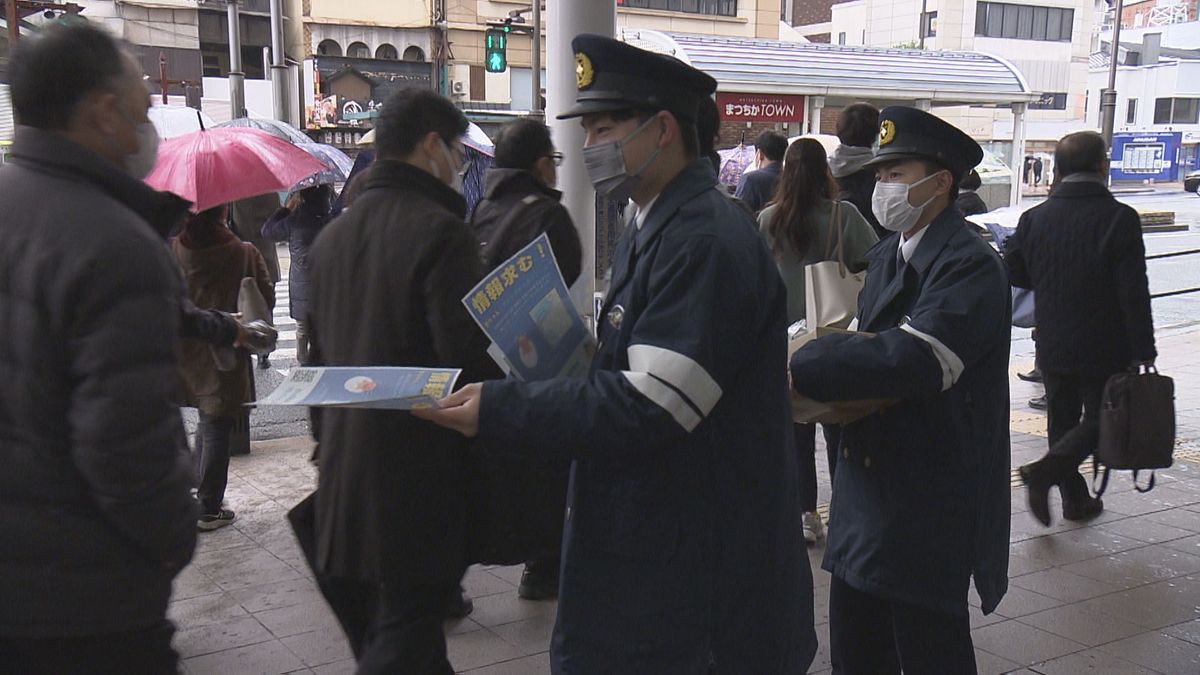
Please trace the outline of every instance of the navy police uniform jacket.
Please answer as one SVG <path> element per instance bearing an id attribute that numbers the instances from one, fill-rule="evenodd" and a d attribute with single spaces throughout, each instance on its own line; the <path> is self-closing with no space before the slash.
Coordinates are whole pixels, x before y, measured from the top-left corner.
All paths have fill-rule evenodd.
<path id="1" fill-rule="evenodd" d="M 599 327 L 599 342 L 590 377 L 525 383 L 510 380 L 484 384 L 479 435 L 486 448 L 573 457 L 558 615 L 551 647 L 554 673 L 707 673 L 711 661 L 719 672 L 804 673 L 815 654 L 811 573 L 800 530 L 796 462 L 791 442 L 786 377 L 785 291 L 775 266 L 747 213 L 715 188 L 716 178 L 707 160 L 697 160 L 671 182 L 654 203 L 640 229 L 631 223 L 618 243 L 609 291 Z"/>
<path id="2" fill-rule="evenodd" d="M 1010 454 L 1008 382 L 1010 295 L 1006 273 L 997 254 L 972 229 L 953 205 L 932 221 L 907 264 L 899 265 L 898 235 L 888 236 L 868 252 L 869 268 L 858 303 L 858 329 L 875 336 L 830 335 L 809 343 L 794 355 L 790 366 L 796 391 L 817 400 L 900 399 L 898 403 L 845 427 L 835 479 L 824 568 L 854 588 L 890 600 L 964 616 L 972 573 L 984 613 L 994 610 L 1007 589 L 1010 506 Z"/>

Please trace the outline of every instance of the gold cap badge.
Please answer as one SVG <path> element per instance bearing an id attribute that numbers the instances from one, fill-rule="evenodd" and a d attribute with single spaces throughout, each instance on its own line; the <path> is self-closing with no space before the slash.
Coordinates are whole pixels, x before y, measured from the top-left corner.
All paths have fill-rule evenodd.
<path id="1" fill-rule="evenodd" d="M 576 66 L 577 88 L 582 91 L 592 85 L 594 78 L 594 69 L 589 57 L 580 51 L 575 54 Z"/>
<path id="2" fill-rule="evenodd" d="M 879 143 L 881 147 L 886 145 L 893 141 L 896 133 L 895 123 L 891 120 L 884 120 L 881 125 Z"/>

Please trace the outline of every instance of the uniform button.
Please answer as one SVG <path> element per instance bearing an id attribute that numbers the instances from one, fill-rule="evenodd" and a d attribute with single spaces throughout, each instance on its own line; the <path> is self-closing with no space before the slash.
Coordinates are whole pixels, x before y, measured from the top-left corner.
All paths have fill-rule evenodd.
<path id="1" fill-rule="evenodd" d="M 571 516 L 572 509 L 568 506 L 566 509 L 565 514 L 565 520 L 570 520 Z"/>
<path id="2" fill-rule="evenodd" d="M 869 469 L 871 466 L 871 459 L 869 456 L 864 459 L 864 467 Z"/>
<path id="3" fill-rule="evenodd" d="M 843 457 L 848 459 L 850 455 L 850 451 L 848 447 L 844 447 L 843 450 Z"/>

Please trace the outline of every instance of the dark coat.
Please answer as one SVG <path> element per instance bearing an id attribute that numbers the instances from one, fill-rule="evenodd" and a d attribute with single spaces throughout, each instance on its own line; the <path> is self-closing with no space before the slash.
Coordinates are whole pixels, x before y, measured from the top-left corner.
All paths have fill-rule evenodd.
<path id="1" fill-rule="evenodd" d="M 262 235 L 276 241 L 288 241 L 290 255 L 289 278 L 289 314 L 294 320 L 307 320 L 310 279 L 309 250 L 320 232 L 332 218 L 327 205 L 315 205 L 306 199 L 294 211 L 285 207 L 279 208 L 262 226 Z"/>
<path id="2" fill-rule="evenodd" d="M 184 235 L 174 240 L 172 250 L 185 278 L 189 300 L 199 309 L 214 309 L 229 313 L 238 312 L 238 299 L 242 278 L 253 277 L 260 291 L 272 309 L 274 305 L 273 283 L 266 264 L 257 248 L 222 227 L 222 239 L 202 247 L 196 246 Z M 224 371 L 218 369 L 209 343 L 196 339 L 183 339 L 180 344 L 180 362 L 187 393 L 187 404 L 211 416 L 237 417 L 245 412 L 244 404 L 254 400 L 253 383 L 249 366 L 249 352 L 237 350 L 238 363 L 232 370 Z"/>
<path id="3" fill-rule="evenodd" d="M 193 480 L 177 399 L 178 375 L 174 348 L 180 320 L 181 281 L 164 245 L 163 234 L 186 211 L 186 202 L 154 191 L 95 154 L 54 134 L 19 126 L 11 159 L 0 172 L 0 449 L 0 638 L 82 636 L 140 629 L 164 619 L 174 576 L 190 560 L 195 542 L 196 506 L 189 493 Z"/>
<path id="4" fill-rule="evenodd" d="M 240 200 L 231 204 L 230 213 L 233 224 L 232 228 L 239 238 L 253 245 L 262 255 L 273 283 L 281 280 L 281 271 L 275 241 L 267 238 L 262 233 L 262 227 L 267 220 L 279 207 L 279 198 L 274 192 Z"/>
<path id="5" fill-rule="evenodd" d="M 898 234 L 883 240 L 868 253 L 869 267 L 858 305 L 859 329 L 875 336 L 833 335 L 815 340 L 795 353 L 790 367 L 796 391 L 815 400 L 901 399 L 883 411 L 843 427 L 841 453 L 835 474 L 824 568 L 859 591 L 941 612 L 966 615 L 969 582 L 972 576 L 986 614 L 994 610 L 1006 591 L 1011 494 L 1008 379 L 1011 303 L 1008 282 L 999 256 L 968 225 L 952 205 L 931 223 L 901 276 L 897 276 Z"/>
<path id="6" fill-rule="evenodd" d="M 480 444 L 486 448 L 541 457 L 574 457 L 557 622 L 551 648 L 555 673 L 705 673 L 712 654 L 718 672 L 804 673 L 815 653 L 811 574 L 801 535 L 798 478 L 783 365 L 786 351 L 786 294 L 773 260 L 748 214 L 719 191 L 708 159 L 697 159 L 663 190 L 640 229 L 629 225 L 620 239 L 600 324 L 599 345 L 589 377 L 524 383 L 509 381 L 485 383 L 480 411 Z"/>
<path id="7" fill-rule="evenodd" d="M 960 192 L 956 200 L 955 205 L 964 217 L 986 213 L 990 210 L 982 198 L 974 191 L 964 191 Z"/>
<path id="8" fill-rule="evenodd" d="M 782 162 L 773 162 L 762 168 L 745 174 L 738 186 L 735 196 L 742 201 L 755 215 L 774 199 L 782 171 Z"/>
<path id="9" fill-rule="evenodd" d="M 1069 375 L 1106 377 L 1136 362 L 1154 360 L 1156 353 L 1140 217 L 1134 209 L 1115 200 L 1105 185 L 1092 182 L 1070 182 L 1057 185 L 1046 202 L 1023 213 L 1015 233 L 1006 241 L 1005 258 L 1013 286 L 1035 289 L 1038 364 L 1047 371 Z"/>
<path id="10" fill-rule="evenodd" d="M 493 168 L 488 170 L 485 180 L 485 195 L 472 214 L 471 224 L 481 245 L 486 270 L 494 269 L 542 234 L 546 233 L 556 260 L 567 286 L 571 286 L 580 276 L 582 261 L 582 249 L 578 233 L 566 209 L 560 204 L 561 192 L 547 187 L 526 171 Z"/>
<path id="11" fill-rule="evenodd" d="M 872 227 L 881 240 L 893 234 L 881 226 L 873 211 L 872 205 L 874 189 L 877 180 L 875 168 L 865 168 L 836 180 L 840 190 L 838 198 L 853 204 Z"/>
<path id="12" fill-rule="evenodd" d="M 310 312 L 314 365 L 463 367 L 462 384 L 499 372 L 486 354 L 487 341 L 460 300 L 484 276 L 476 240 L 464 221 L 465 200 L 431 175 L 399 161 L 377 161 L 356 204 L 324 229 L 311 250 L 312 291 Z M 322 409 L 319 428 L 319 476 L 316 502 L 317 566 L 327 576 L 379 581 L 442 581 L 460 575 L 466 564 L 467 438 L 400 411 Z"/>

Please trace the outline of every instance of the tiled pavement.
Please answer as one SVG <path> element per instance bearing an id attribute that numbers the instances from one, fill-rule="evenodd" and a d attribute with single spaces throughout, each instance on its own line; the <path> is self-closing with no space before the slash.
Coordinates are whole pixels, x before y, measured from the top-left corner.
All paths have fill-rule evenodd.
<path id="1" fill-rule="evenodd" d="M 1200 327 L 1159 337 L 1160 369 L 1177 380 L 1178 460 L 1174 468 L 1158 474 L 1159 486 L 1145 496 L 1132 491 L 1127 475 L 1114 476 L 1101 518 L 1083 527 L 1060 521 L 1044 530 L 1026 512 L 1024 491 L 1014 487 L 1009 593 L 995 614 L 987 617 L 972 608 L 973 636 L 981 673 L 1099 674 L 1200 673 Z M 195 560 L 178 578 L 170 614 L 179 627 L 176 644 L 188 673 L 353 673 L 353 661 L 339 629 L 315 587 L 284 519 L 285 511 L 311 489 L 315 474 L 307 462 L 309 446 L 302 438 L 256 443 L 252 456 L 234 459 L 227 502 L 240 514 L 235 526 L 202 536 Z M 533 675 L 550 672 L 546 652 L 555 610 L 555 603 L 519 601 L 514 590 L 521 568 L 472 568 L 464 581 L 477 606 L 470 618 L 446 624 L 451 659 L 457 670 L 480 675 Z M 1035 459 L 1045 451 L 1044 419 L 1024 405 L 1039 390 L 1014 378 L 1033 361 L 1027 341 L 1014 341 L 1012 442 L 1013 466 Z M 829 670 L 826 623 L 829 575 L 819 569 L 821 548 L 812 549 L 820 648 L 812 673 Z M 827 477 L 823 479 L 822 498 L 828 500 Z"/>

